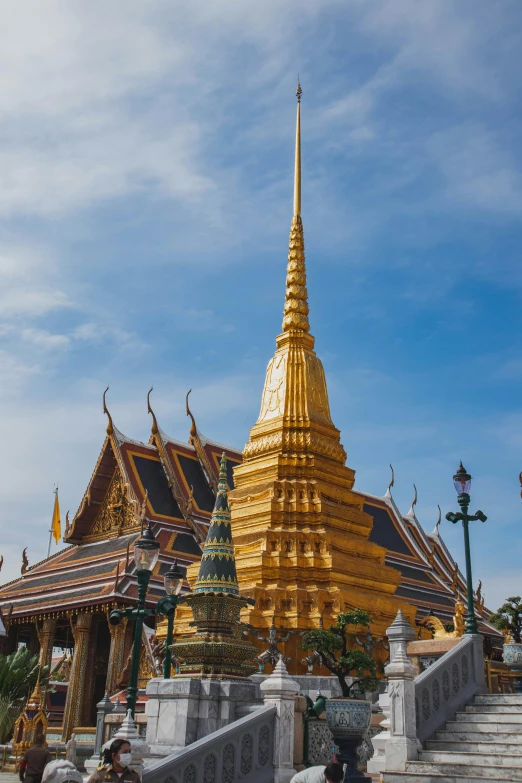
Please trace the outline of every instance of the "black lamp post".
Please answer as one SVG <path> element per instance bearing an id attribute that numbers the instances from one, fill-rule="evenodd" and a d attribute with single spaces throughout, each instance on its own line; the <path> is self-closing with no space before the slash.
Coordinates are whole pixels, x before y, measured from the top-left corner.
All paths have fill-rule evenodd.
<path id="1" fill-rule="evenodd" d="M 130 608 L 123 610 L 113 610 L 110 615 L 109 620 L 112 625 L 118 625 L 124 617 L 135 620 L 135 627 L 129 683 L 127 694 L 127 710 L 131 710 L 132 715 L 134 716 L 137 699 L 139 664 L 142 640 L 143 623 L 144 619 L 155 614 L 154 610 L 147 609 L 145 603 L 147 591 L 153 569 L 158 559 L 160 546 L 155 538 L 149 521 L 147 529 L 143 532 L 140 538 L 134 545 L 134 557 L 137 570 L 138 590 L 138 603 L 136 608 Z"/>
<path id="2" fill-rule="evenodd" d="M 178 603 L 178 597 L 183 584 L 183 574 L 177 565 L 177 561 L 175 560 L 164 576 L 164 583 L 166 596 L 160 599 L 156 607 L 156 613 L 165 615 L 167 618 L 167 632 L 165 644 L 164 673 L 164 679 L 170 679 L 171 675 L 171 652 L 170 648 L 173 641 L 173 632 L 175 611 Z"/>
<path id="3" fill-rule="evenodd" d="M 470 497 L 469 492 L 471 484 L 471 478 L 460 461 L 460 465 L 453 478 L 455 488 L 458 494 L 458 502 L 462 512 L 456 513 L 450 512 L 446 514 L 446 519 L 452 523 L 456 523 L 462 521 L 464 532 L 464 538 L 466 569 L 467 595 L 467 601 L 466 634 L 474 634 L 478 632 L 478 628 L 474 608 L 474 596 L 473 592 L 469 534 L 469 522 L 478 520 L 485 522 L 487 518 L 480 509 L 473 515 L 468 515 L 468 509 L 470 501 Z"/>

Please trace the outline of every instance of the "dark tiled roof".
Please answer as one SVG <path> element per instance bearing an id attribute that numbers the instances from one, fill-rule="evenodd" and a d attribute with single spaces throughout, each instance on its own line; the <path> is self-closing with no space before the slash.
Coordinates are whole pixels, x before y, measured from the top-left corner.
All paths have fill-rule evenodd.
<path id="1" fill-rule="evenodd" d="M 426 583 L 432 587 L 437 584 L 433 576 L 426 571 L 398 563 L 393 566 L 399 569 L 404 577 Z"/>
<path id="2" fill-rule="evenodd" d="M 159 459 L 155 459 L 151 457 L 139 456 L 134 453 L 131 457 L 134 463 L 143 486 L 148 493 L 148 499 L 154 511 L 157 515 L 180 519 L 183 519 L 180 509 L 172 494 L 163 468 Z"/>
<path id="3" fill-rule="evenodd" d="M 98 599 L 107 594 L 106 585 L 100 585 L 96 587 L 91 586 L 78 590 L 74 590 L 66 593 L 62 591 L 58 596 L 46 595 L 19 600 L 13 599 L 6 603 L 13 604 L 13 610 L 24 611 L 29 608 L 37 606 L 43 610 L 47 607 L 58 604 L 62 607 L 66 604 L 68 605 L 72 601 L 91 596 L 93 600 Z"/>
<path id="4" fill-rule="evenodd" d="M 138 534 L 136 533 L 107 541 L 103 541 L 87 544 L 81 544 L 76 547 L 61 560 L 60 563 L 72 562 L 85 559 L 98 558 L 102 556 L 118 552 L 126 552 L 127 545 L 130 541 L 131 547 Z"/>
<path id="5" fill-rule="evenodd" d="M 173 535 L 173 539 L 164 550 L 175 553 L 177 552 L 193 556 L 200 557 L 201 555 L 201 549 L 196 541 L 191 535 L 183 533 L 178 533 Z"/>
<path id="6" fill-rule="evenodd" d="M 414 602 L 431 603 L 435 606 L 447 607 L 453 611 L 456 600 L 450 597 L 446 597 L 438 593 L 426 591 L 422 591 L 418 588 L 412 587 L 406 584 L 401 584 L 396 592 L 396 596 L 402 596 L 407 599 L 410 603 Z"/>
<path id="7" fill-rule="evenodd" d="M 209 485 L 202 468 L 197 458 L 192 458 L 178 452 L 177 457 L 188 486 L 193 488 L 194 496 L 195 501 L 200 510 L 205 511 L 211 514 L 214 504 L 214 495 Z"/>
<path id="8" fill-rule="evenodd" d="M 61 572 L 55 572 L 51 573 L 46 576 L 35 576 L 31 579 L 31 572 L 30 572 L 4 591 L 0 593 L 0 598 L 7 596 L 13 591 L 16 595 L 29 591 L 46 586 L 53 587 L 63 583 L 72 582 L 76 583 L 113 573 L 115 569 L 115 562 L 106 562 L 96 566 L 93 565 L 87 568 L 83 568 L 78 571 L 73 571 L 69 570 Z"/>
<path id="9" fill-rule="evenodd" d="M 373 529 L 370 534 L 369 540 L 384 547 L 390 551 L 409 556 L 416 555 L 413 549 L 407 543 L 396 527 L 393 519 L 388 509 L 364 503 L 364 511 L 372 516 L 374 521 Z"/>

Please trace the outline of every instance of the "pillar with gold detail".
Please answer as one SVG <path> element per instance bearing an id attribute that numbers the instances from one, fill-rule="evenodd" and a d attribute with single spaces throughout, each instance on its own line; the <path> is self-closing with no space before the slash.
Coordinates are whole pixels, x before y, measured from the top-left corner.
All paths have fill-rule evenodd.
<path id="1" fill-rule="evenodd" d="M 394 619 L 400 607 L 412 623 L 416 610 L 393 596 L 402 579 L 398 570 L 385 565 L 385 549 L 368 540 L 373 525 L 371 516 L 363 511 L 363 498 L 353 492 L 355 471 L 345 465 L 346 453 L 340 441 L 340 433 L 332 421 L 323 366 L 314 350 L 314 338 L 310 332 L 303 229 L 301 214 L 301 85 L 297 88 L 297 109 L 294 194 L 294 212 L 291 224 L 282 333 L 276 339 L 276 351 L 268 365 L 259 416 L 243 452 L 243 463 L 234 469 L 235 489 L 230 494 L 238 576 L 241 593 L 255 599 L 255 606 L 244 610 L 242 618 L 258 629 L 268 627 L 274 616 L 277 628 L 301 630 L 318 626 L 321 617 L 327 625 L 341 611 L 358 607 L 371 612 L 373 634 L 381 636 Z M 304 655 L 298 646 L 300 637 L 295 633 L 285 646 L 284 652 L 294 658 L 289 669 L 300 672 L 306 670 L 298 661 Z M 195 570 L 189 569 L 189 578 L 195 576 Z"/>
<path id="2" fill-rule="evenodd" d="M 127 624 L 127 618 L 123 618 L 119 625 L 115 626 L 109 622 L 108 626 L 110 633 L 111 639 L 105 689 L 105 691 L 110 697 L 116 691 L 118 678 L 121 674 L 125 663 L 125 639 Z"/>
<path id="3" fill-rule="evenodd" d="M 67 741 L 75 728 L 81 725 L 87 685 L 86 678 L 89 644 L 92 622 L 92 614 L 81 612 L 77 615 L 76 623 L 72 625 L 72 629 L 74 641 L 74 648 L 70 679 L 68 685 L 63 725 L 62 740 Z"/>

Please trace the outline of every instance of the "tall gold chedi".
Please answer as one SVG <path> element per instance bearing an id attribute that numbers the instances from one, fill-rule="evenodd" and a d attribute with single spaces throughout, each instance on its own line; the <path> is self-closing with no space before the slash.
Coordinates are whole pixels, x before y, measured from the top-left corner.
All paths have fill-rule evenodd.
<path id="1" fill-rule="evenodd" d="M 363 499 L 352 491 L 355 472 L 345 465 L 346 453 L 340 441 L 340 432 L 332 422 L 323 367 L 314 350 L 314 337 L 310 334 L 301 203 L 300 103 L 302 91 L 298 84 L 294 197 L 294 213 L 291 224 L 282 333 L 276 339 L 276 352 L 268 364 L 259 417 L 251 432 L 243 453 L 244 462 L 234 470 L 235 489 L 230 495 L 238 577 L 242 594 L 255 599 L 255 606 L 244 611 L 241 618 L 258 629 L 269 627 L 274 616 L 277 628 L 301 630 L 318 626 L 321 616 L 326 626 L 340 610 L 359 607 L 371 612 L 373 634 L 379 636 L 394 619 L 400 607 L 412 622 L 417 610 L 393 597 L 401 579 L 399 571 L 385 565 L 385 549 L 368 541 L 373 522 L 371 516 L 363 511 Z M 298 648 L 299 638 L 296 633 L 285 645 L 285 653 L 293 658 L 291 670 L 305 670 L 298 662 L 305 654 Z"/>

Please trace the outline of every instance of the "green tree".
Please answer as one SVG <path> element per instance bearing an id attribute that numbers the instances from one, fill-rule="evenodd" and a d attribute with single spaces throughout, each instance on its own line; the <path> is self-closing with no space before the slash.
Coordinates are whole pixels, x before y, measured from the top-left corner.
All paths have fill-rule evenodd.
<path id="1" fill-rule="evenodd" d="M 26 647 L 20 647 L 18 650 L 8 655 L 0 654 L 0 742 L 5 742 L 16 720 L 24 708 L 25 701 L 32 691 L 36 683 L 40 670 L 40 683 L 45 684 L 49 676 L 49 667 L 38 668 L 38 655 L 32 655 Z"/>
<path id="2" fill-rule="evenodd" d="M 347 627 L 352 626 L 368 628 L 370 621 L 369 613 L 360 609 L 341 613 L 338 617 L 337 622 L 328 629 L 318 629 L 309 631 L 304 634 L 301 643 L 303 649 L 316 651 L 320 656 L 322 664 L 338 678 L 342 691 L 342 695 L 348 698 L 352 696 L 352 691 L 360 691 L 375 690 L 377 686 L 376 664 L 373 658 L 364 651 L 357 649 L 348 649 L 348 641 L 346 635 Z M 354 676 L 352 684 L 348 685 L 346 681 L 346 676 Z"/>
<path id="3" fill-rule="evenodd" d="M 512 641 L 516 643 L 521 643 L 522 627 L 522 604 L 520 596 L 508 597 L 505 603 L 494 613 L 490 616 L 490 620 L 499 630 L 503 631 L 508 630 L 511 635 Z"/>

